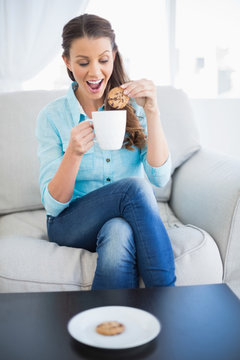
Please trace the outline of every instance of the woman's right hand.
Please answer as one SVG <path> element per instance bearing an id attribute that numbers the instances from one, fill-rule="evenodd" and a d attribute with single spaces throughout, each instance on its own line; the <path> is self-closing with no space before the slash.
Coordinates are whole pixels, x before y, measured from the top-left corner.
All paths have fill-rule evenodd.
<path id="1" fill-rule="evenodd" d="M 91 122 L 86 120 L 82 122 L 77 125 L 71 130 L 71 134 L 69 143 L 68 148 L 71 152 L 73 154 L 77 156 L 82 156 L 92 147 L 94 143 L 93 140 L 95 136 L 93 130 L 93 126 Z"/>

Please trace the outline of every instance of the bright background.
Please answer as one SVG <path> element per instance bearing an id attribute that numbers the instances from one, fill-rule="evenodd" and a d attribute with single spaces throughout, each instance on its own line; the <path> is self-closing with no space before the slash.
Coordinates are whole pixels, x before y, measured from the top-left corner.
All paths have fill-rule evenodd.
<path id="1" fill-rule="evenodd" d="M 134 79 L 145 78 L 152 79 L 156 85 L 171 85 L 184 90 L 190 98 L 203 146 L 240 158 L 240 144 L 238 137 L 240 130 L 240 47 L 239 43 L 240 25 L 240 0 L 120 0 L 80 0 L 74 4 L 87 4 L 84 12 L 96 14 L 106 18 L 111 22 L 116 34 L 116 40 L 130 78 Z M 70 83 L 61 55 L 61 32 L 59 30 L 57 50 L 53 59 L 38 74 L 21 84 L 23 90 L 43 89 L 47 90 L 67 88 Z M 48 4 L 52 6 L 49 10 L 42 13 L 42 21 L 50 15 L 51 25 L 48 29 L 44 29 L 39 25 L 40 30 L 50 31 L 60 25 L 55 18 L 54 2 L 59 17 L 60 5 L 64 0 L 51 0 Z M 16 6 L 22 6 L 26 4 L 33 4 L 32 0 L 0 0 L 0 13 L 6 9 L 6 5 L 13 4 L 12 11 L 16 12 Z M 8 89 L 2 85 L 6 79 L 1 79 L 0 73 L 0 92 Z M 0 70 L 6 55 L 2 52 L 0 59 Z M 7 44 L 0 31 L 0 42 Z M 74 16 L 81 15 L 80 5 L 79 10 L 75 10 Z M 8 13 L 3 18 L 7 24 L 8 18 Z M 44 2 L 44 0 L 38 0 L 38 3 Z M 13 87 L 9 91 L 15 91 Z"/>
<path id="2" fill-rule="evenodd" d="M 121 0 L 121 7 L 116 0 L 89 0 L 85 12 L 97 14 L 108 19 L 115 30 L 117 43 L 124 60 L 127 71 L 132 79 L 136 79 L 145 77 L 154 80 L 157 85 L 165 85 L 170 84 L 182 88 L 192 97 L 202 98 L 229 97 L 240 97 L 240 48 L 239 44 L 240 24 L 240 0 L 134 0 Z M 69 82 L 66 76 L 65 67 L 61 58 L 61 47 L 59 52 L 50 64 L 34 78 L 24 83 L 23 88 L 27 90 L 36 88 L 51 89 L 68 86 Z"/>

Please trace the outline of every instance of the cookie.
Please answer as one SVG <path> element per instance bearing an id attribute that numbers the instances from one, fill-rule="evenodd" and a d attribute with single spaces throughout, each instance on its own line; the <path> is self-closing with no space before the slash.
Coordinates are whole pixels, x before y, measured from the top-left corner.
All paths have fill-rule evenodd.
<path id="1" fill-rule="evenodd" d="M 112 107 L 116 109 L 120 109 L 124 108 L 127 104 L 129 100 L 129 97 L 122 92 L 125 90 L 120 87 L 115 87 L 109 91 L 108 98 L 108 104 Z"/>
<path id="2" fill-rule="evenodd" d="M 96 330 L 99 334 L 107 336 L 112 336 L 120 334 L 125 330 L 125 326 L 117 321 L 107 321 L 99 324 L 96 328 Z"/>

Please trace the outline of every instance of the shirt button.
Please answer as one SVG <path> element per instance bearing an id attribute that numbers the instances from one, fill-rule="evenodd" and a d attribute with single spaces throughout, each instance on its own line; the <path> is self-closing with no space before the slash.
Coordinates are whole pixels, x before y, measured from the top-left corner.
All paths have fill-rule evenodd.
<path id="1" fill-rule="evenodd" d="M 108 177 L 106 180 L 109 182 L 112 180 Z"/>
<path id="2" fill-rule="evenodd" d="M 110 159 L 108 158 L 107 157 L 106 162 L 110 162 Z"/>

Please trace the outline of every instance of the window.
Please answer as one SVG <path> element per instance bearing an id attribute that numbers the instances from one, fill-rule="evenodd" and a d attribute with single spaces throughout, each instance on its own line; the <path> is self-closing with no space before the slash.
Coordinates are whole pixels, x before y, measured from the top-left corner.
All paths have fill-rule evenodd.
<path id="1" fill-rule="evenodd" d="M 123 59 L 126 70 L 131 79 L 147 78 L 153 80 L 156 85 L 163 84 L 169 84 L 169 64 L 168 41 L 165 0 L 128 0 L 121 0 L 120 4 L 112 0 L 90 0 L 85 12 L 95 14 L 103 17 L 110 21 L 116 34 L 116 41 Z M 68 77 L 61 55 L 62 50 L 60 49 L 59 53 L 53 61 L 40 73 L 33 79 L 24 83 L 24 90 L 30 90 L 34 88 L 52 89 L 68 87 L 71 81 Z"/>
<path id="2" fill-rule="evenodd" d="M 131 79 L 147 78 L 152 80 L 157 84 L 169 84 L 169 68 L 168 45 L 168 41 L 165 0 L 122 0 L 117 5 L 115 1 L 109 0 L 90 0 L 86 12 L 95 14 L 104 17 L 110 21 L 116 34 L 116 41 L 125 64 L 126 69 Z"/>
<path id="3" fill-rule="evenodd" d="M 116 6 L 116 2 L 112 0 L 90 0 L 85 12 L 95 14 L 104 17 L 110 21 L 116 33 L 116 41 L 123 58 L 126 69 L 131 79 L 147 78 L 153 80 L 156 85 L 173 85 L 178 88 L 182 88 L 190 97 L 240 97 L 240 51 L 238 35 L 240 31 L 240 0 L 122 0 Z M 59 49 L 59 53 L 53 61 L 40 73 L 33 79 L 24 83 L 24 89 L 28 90 L 36 88 L 51 89 L 67 88 L 70 83 L 61 55 L 62 49 Z"/>
<path id="4" fill-rule="evenodd" d="M 240 97 L 240 51 L 239 42 L 240 24 L 239 20 L 240 16 L 240 0 L 203 0 L 199 1 L 187 0 L 176 0 L 176 61 L 177 65 L 176 74 L 174 81 L 174 85 L 183 89 L 192 97 Z"/>

